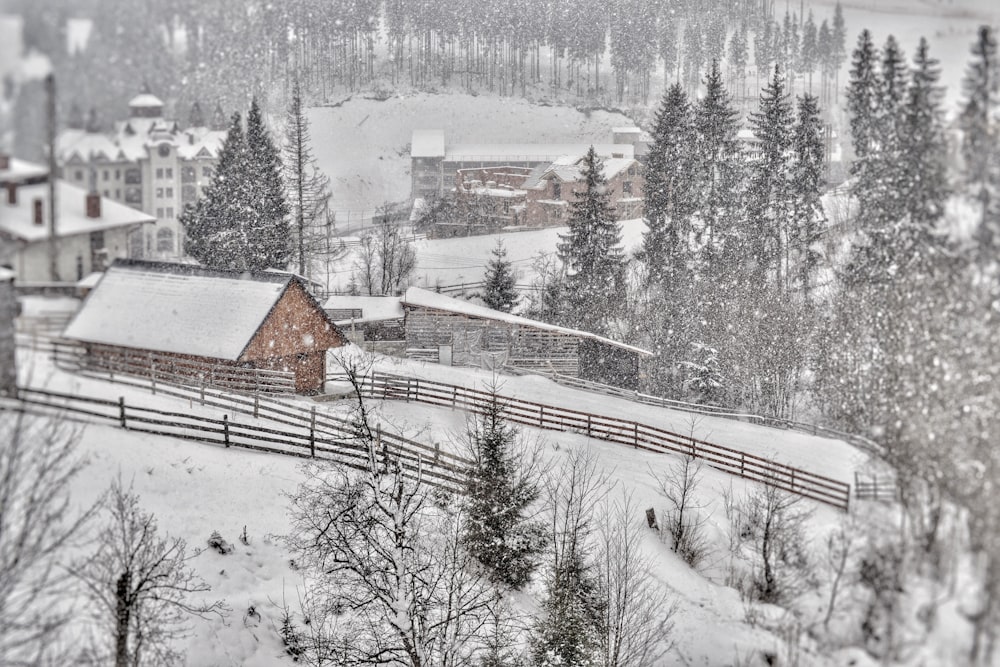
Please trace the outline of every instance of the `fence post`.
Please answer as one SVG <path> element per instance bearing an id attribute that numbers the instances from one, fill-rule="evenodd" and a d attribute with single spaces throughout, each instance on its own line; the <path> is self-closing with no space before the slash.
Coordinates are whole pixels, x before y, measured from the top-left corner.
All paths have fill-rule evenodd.
<path id="1" fill-rule="evenodd" d="M 120 425 L 122 429 L 127 429 L 126 418 L 126 411 L 125 400 L 124 396 L 119 396 L 119 415 Z"/>
<path id="2" fill-rule="evenodd" d="M 638 448 L 638 422 L 633 422 L 633 434 L 634 448 Z"/>
<path id="3" fill-rule="evenodd" d="M 200 401 L 203 406 L 205 402 L 205 380 L 204 373 L 200 373 Z"/>
<path id="4" fill-rule="evenodd" d="M 591 436 L 592 426 L 592 418 L 590 414 L 588 412 L 587 417 L 587 434 L 589 438 Z"/>
<path id="5" fill-rule="evenodd" d="M 745 453 L 741 453 L 740 458 L 740 475 L 741 477 L 745 477 Z"/>
<path id="6" fill-rule="evenodd" d="M 309 441 L 311 458 L 315 458 L 315 433 L 316 411 L 316 407 L 311 405 L 310 412 Z"/>
<path id="7" fill-rule="evenodd" d="M 794 468 L 790 470 L 790 488 L 794 493 L 795 485 L 795 470 Z"/>
<path id="8" fill-rule="evenodd" d="M 457 386 L 453 386 L 452 406 L 452 410 L 456 409 L 457 403 Z"/>
<path id="9" fill-rule="evenodd" d="M 225 447 L 227 448 L 230 447 L 229 426 L 228 415 L 223 414 L 223 430 Z"/>
<path id="10" fill-rule="evenodd" d="M 543 427 L 544 413 L 544 406 L 540 404 L 539 409 L 539 427 Z"/>
<path id="11" fill-rule="evenodd" d="M 254 393 L 254 400 L 253 415 L 255 419 L 259 417 L 259 384 Z"/>
<path id="12" fill-rule="evenodd" d="M 152 394 L 155 395 L 156 393 L 156 362 L 151 351 L 150 356 L 151 382 L 151 386 Z"/>

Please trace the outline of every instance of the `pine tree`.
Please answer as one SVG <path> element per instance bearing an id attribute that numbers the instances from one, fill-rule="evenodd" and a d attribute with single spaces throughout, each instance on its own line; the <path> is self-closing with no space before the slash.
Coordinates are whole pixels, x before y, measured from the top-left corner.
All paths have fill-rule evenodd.
<path id="1" fill-rule="evenodd" d="M 806 94 L 798 99 L 797 117 L 793 137 L 794 160 L 791 175 L 793 230 L 793 261 L 797 274 L 797 284 L 806 303 L 810 303 L 821 253 L 817 247 L 823 231 L 825 216 L 821 198 L 822 189 L 824 184 L 825 156 L 822 125 L 818 101 L 815 96 Z"/>
<path id="2" fill-rule="evenodd" d="M 558 564 L 551 576 L 542 605 L 543 616 L 536 627 L 532 639 L 532 654 L 536 665 L 547 667 L 567 666 L 586 667 L 598 664 L 596 655 L 599 644 L 600 614 L 597 598 L 598 585 L 586 567 L 583 556 L 579 551 L 573 551 Z"/>
<path id="3" fill-rule="evenodd" d="M 529 518 L 530 507 L 540 496 L 534 480 L 526 476 L 515 450 L 518 431 L 507 422 L 505 407 L 492 387 L 481 412 L 470 427 L 467 436 L 474 462 L 466 484 L 466 498 L 468 517 L 463 540 L 470 553 L 489 570 L 494 581 L 518 590 L 527 584 L 538 565 L 538 559 L 544 545 L 544 525 Z"/>
<path id="4" fill-rule="evenodd" d="M 832 35 L 827 21 L 824 19 L 819 27 L 817 35 L 817 59 L 821 73 L 821 91 L 822 101 L 828 102 L 828 95 L 829 81 L 833 73 L 835 68 L 832 39 Z"/>
<path id="5" fill-rule="evenodd" d="M 801 59 L 802 71 L 808 75 L 809 79 L 809 92 L 812 93 L 812 75 L 819 61 L 817 29 L 814 20 L 811 10 L 803 29 L 801 52 Z"/>
<path id="6" fill-rule="evenodd" d="M 188 123 L 188 127 L 205 127 L 205 118 L 199 102 L 195 101 L 191 106 Z"/>
<path id="7" fill-rule="evenodd" d="M 738 30 L 734 31 L 729 52 L 729 60 L 733 73 L 731 86 L 736 90 L 739 97 L 743 97 L 743 92 L 749 55 L 749 41 L 747 25 L 744 20 Z"/>
<path id="8" fill-rule="evenodd" d="M 287 188 L 287 199 L 291 214 L 294 255 L 299 275 L 309 276 L 312 272 L 310 260 L 324 238 L 321 227 L 327 223 L 329 199 L 329 178 L 318 169 L 312 152 L 308 119 L 303 108 L 299 82 L 297 78 L 293 84 L 292 96 L 287 115 L 284 154 L 284 181 Z"/>
<path id="9" fill-rule="evenodd" d="M 973 59 L 969 64 L 963 82 L 963 87 L 967 100 L 960 116 L 960 123 L 963 131 L 962 150 L 966 185 L 971 195 L 979 204 L 981 216 L 978 234 L 981 249 L 985 250 L 1000 241 L 1000 227 L 995 216 L 990 215 L 995 201 L 1000 195 L 1000 158 L 996 158 L 997 144 L 1000 139 L 1000 69 L 996 39 L 990 26 L 982 26 L 979 30 L 977 40 L 971 51 Z"/>
<path id="10" fill-rule="evenodd" d="M 766 286 L 773 275 L 775 287 L 786 287 L 788 278 L 788 254 L 790 198 L 788 152 L 792 144 L 792 109 L 780 70 L 776 67 L 769 83 L 761 93 L 759 111 L 750 115 L 750 125 L 759 144 L 761 158 L 753 165 L 748 196 L 747 211 L 750 222 L 749 257 L 745 257 L 754 268 L 751 282 L 760 287 Z"/>
<path id="11" fill-rule="evenodd" d="M 731 229 L 738 225 L 741 207 L 739 187 L 742 180 L 741 168 L 743 164 L 738 138 L 739 115 L 732 105 L 731 98 L 723 86 L 721 73 L 717 61 L 713 63 L 705 82 L 705 93 L 694 109 L 695 151 L 698 161 L 697 175 L 699 191 L 697 197 L 701 208 L 702 233 L 707 237 L 702 239 L 703 255 L 710 275 L 717 252 L 717 245 Z"/>
<path id="12" fill-rule="evenodd" d="M 694 209 L 693 154 L 694 139 L 692 111 L 683 88 L 680 84 L 673 84 L 666 92 L 654 119 L 653 142 L 648 154 L 645 173 L 644 206 L 647 228 L 643 238 L 642 255 L 647 267 L 648 282 L 652 285 L 675 285 L 682 280 L 687 258 L 681 251 L 687 246 Z"/>
<path id="13" fill-rule="evenodd" d="M 247 146 L 247 180 L 251 194 L 252 208 L 247 211 L 247 253 L 245 269 L 260 270 L 267 268 L 285 269 L 290 259 L 288 213 L 281 174 L 282 166 L 279 153 L 264 123 L 261 111 L 256 98 L 253 98 L 247 118 L 246 142 Z"/>
<path id="14" fill-rule="evenodd" d="M 943 215 L 945 203 L 949 195 L 946 161 L 947 149 L 942 108 L 943 88 L 938 84 L 940 73 L 937 60 L 930 57 L 927 39 L 921 39 L 915 56 L 903 111 L 900 133 L 900 167 L 903 172 L 900 182 L 902 204 L 912 224 L 930 230 Z"/>
<path id="15" fill-rule="evenodd" d="M 499 238 L 492 252 L 493 258 L 488 262 L 485 277 L 484 291 L 482 297 L 486 305 L 490 308 L 509 313 L 518 305 L 520 298 L 515 286 L 516 281 L 511 262 L 506 259 L 507 253 L 502 241 Z"/>
<path id="16" fill-rule="evenodd" d="M 841 4 L 837 2 L 833 21 L 831 38 L 833 71 L 835 76 L 835 101 L 839 101 L 839 72 L 847 58 L 847 32 Z"/>
<path id="17" fill-rule="evenodd" d="M 869 208 L 874 205 L 878 166 L 878 127 L 882 85 L 877 65 L 878 55 L 868 30 L 863 30 L 859 37 L 858 45 L 854 52 L 847 94 L 847 102 L 854 155 L 849 171 L 855 178 L 852 195 L 858 198 L 862 216 L 867 215 Z"/>
<path id="18" fill-rule="evenodd" d="M 603 164 L 592 145 L 581 163 L 584 189 L 575 191 L 576 200 L 572 202 L 568 234 L 559 236 L 558 255 L 566 268 L 568 297 L 565 322 L 572 326 L 584 327 L 597 333 L 605 333 L 611 320 L 615 318 L 621 305 L 625 263 L 615 211 L 610 201 L 611 194 L 607 187 L 607 181 L 603 174 Z"/>

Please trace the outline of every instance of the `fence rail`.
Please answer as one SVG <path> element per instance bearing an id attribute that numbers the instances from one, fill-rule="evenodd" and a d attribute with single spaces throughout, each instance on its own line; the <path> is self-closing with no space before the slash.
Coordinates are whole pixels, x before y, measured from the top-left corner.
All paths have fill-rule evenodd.
<path id="1" fill-rule="evenodd" d="M 574 432 L 607 441 L 655 452 L 690 455 L 703 461 L 713 468 L 845 510 L 850 502 L 850 484 L 735 449 L 636 422 L 527 401 L 507 396 L 497 396 L 504 406 L 507 418 L 515 423 L 553 431 Z M 372 374 L 364 379 L 364 388 L 370 397 L 386 400 L 402 400 L 481 413 L 493 398 L 491 392 L 432 381 L 382 373 Z"/>
<path id="2" fill-rule="evenodd" d="M 856 499 L 879 500 L 892 501 L 898 499 L 898 488 L 895 476 L 891 474 L 862 474 L 855 472 L 854 490 Z"/>

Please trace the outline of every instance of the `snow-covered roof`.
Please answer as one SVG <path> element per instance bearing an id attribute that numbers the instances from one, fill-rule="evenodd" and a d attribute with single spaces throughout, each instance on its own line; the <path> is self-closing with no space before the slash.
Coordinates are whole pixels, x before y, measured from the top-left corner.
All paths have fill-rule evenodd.
<path id="1" fill-rule="evenodd" d="M 79 131 L 70 131 L 74 134 L 64 134 L 59 142 L 60 160 L 66 163 L 97 161 L 105 161 L 118 162 L 127 160 L 126 153 L 108 136 L 98 133 L 85 133 L 75 134 Z"/>
<path id="2" fill-rule="evenodd" d="M 444 131 L 439 129 L 417 129 L 412 132 L 411 147 L 411 157 L 443 157 L 445 154 L 445 148 Z"/>
<path id="3" fill-rule="evenodd" d="M 129 101 L 128 106 L 131 107 L 142 108 L 161 107 L 164 105 L 163 101 L 154 95 L 149 93 L 143 93 L 134 97 Z"/>
<path id="4" fill-rule="evenodd" d="M 361 310 L 361 317 L 340 320 L 334 323 L 339 325 L 343 324 L 371 322 L 400 319 L 405 317 L 400 296 L 363 296 L 335 295 L 328 298 L 323 307 L 325 311 L 346 310 Z"/>
<path id="5" fill-rule="evenodd" d="M 78 288 L 94 288 L 104 275 L 102 271 L 96 271 L 89 274 L 75 283 Z"/>
<path id="6" fill-rule="evenodd" d="M 179 145 L 177 150 L 179 157 L 183 159 L 212 158 L 217 158 L 227 134 L 227 131 L 209 131 L 202 133 L 196 133 L 192 130 L 187 132 L 189 143 Z"/>
<path id="7" fill-rule="evenodd" d="M 0 183 L 21 183 L 25 181 L 41 179 L 47 176 L 48 171 L 46 167 L 30 162 L 11 157 L 8 162 L 8 169 L 0 169 Z"/>
<path id="8" fill-rule="evenodd" d="M 562 182 L 574 182 L 582 180 L 583 174 L 583 166 L 576 161 L 570 163 L 565 159 L 559 159 L 540 178 L 558 177 Z M 603 160 L 602 174 L 606 180 L 610 180 L 636 163 L 634 159 L 614 158 L 608 158 Z"/>
<path id="9" fill-rule="evenodd" d="M 106 271 L 63 334 L 67 338 L 86 342 L 237 361 L 294 277 L 286 274 L 248 273 L 213 271 L 187 265 L 118 260 Z"/>
<path id="10" fill-rule="evenodd" d="M 152 216 L 106 198 L 101 197 L 101 216 L 96 218 L 86 217 L 86 191 L 59 179 L 57 185 L 57 215 L 56 228 L 57 236 L 61 238 L 137 224 L 155 223 L 156 219 Z M 0 202 L 0 230 L 15 238 L 28 242 L 40 241 L 49 238 L 48 223 L 48 183 L 18 185 L 17 190 L 17 203 L 13 205 L 7 203 L 6 196 Z M 43 201 L 43 225 L 34 225 L 34 202 L 37 198 Z"/>
<path id="11" fill-rule="evenodd" d="M 16 276 L 15 272 L 9 269 L 0 266 L 0 282 L 8 282 L 14 280 Z"/>
<path id="12" fill-rule="evenodd" d="M 456 144 L 448 147 L 444 157 L 446 161 L 462 161 L 479 159 L 493 161 L 553 161 L 565 155 L 576 155 L 581 157 L 587 153 L 592 144 L 510 144 L 496 143 L 498 144 Z M 630 144 L 593 144 L 595 151 L 599 157 L 608 158 L 617 155 L 626 158 L 634 158 L 634 147 Z"/>
<path id="13" fill-rule="evenodd" d="M 654 356 L 651 352 L 588 332 L 558 326 L 495 310 L 431 291 L 411 286 L 402 297 L 402 306 L 420 307 L 465 315 L 469 317 L 494 320 L 522 326 L 551 331 L 579 338 L 589 339 L 647 356 Z"/>

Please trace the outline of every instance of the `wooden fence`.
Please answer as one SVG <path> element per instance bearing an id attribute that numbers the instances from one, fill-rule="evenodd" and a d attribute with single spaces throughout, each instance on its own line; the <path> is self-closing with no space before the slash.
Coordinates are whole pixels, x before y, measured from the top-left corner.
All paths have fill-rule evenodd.
<path id="1" fill-rule="evenodd" d="M 53 358 L 58 366 L 68 370 L 83 370 L 107 374 L 109 379 L 113 381 L 115 375 L 141 376 L 150 378 L 154 389 L 157 383 L 168 383 L 221 388 L 238 392 L 282 395 L 295 393 L 295 375 L 291 372 L 242 367 L 212 363 L 160 354 L 153 352 L 122 350 L 111 353 L 100 351 L 89 353 L 79 344 L 62 340 L 53 340 L 51 344 Z"/>
<path id="2" fill-rule="evenodd" d="M 508 421 L 548 430 L 579 433 L 591 437 L 654 452 L 690 455 L 703 461 L 713 468 L 833 506 L 846 511 L 850 500 L 850 484 L 738 450 L 636 422 L 526 401 L 506 396 L 497 396 L 503 404 Z M 491 392 L 437 382 L 382 373 L 365 377 L 364 387 L 369 396 L 378 399 L 411 401 L 481 413 L 492 398 Z"/>
<path id="3" fill-rule="evenodd" d="M 864 474 L 855 472 L 854 481 L 855 498 L 859 499 L 895 501 L 898 497 L 898 489 L 895 476 L 891 474 Z"/>
<path id="4" fill-rule="evenodd" d="M 190 386 L 161 380 L 154 384 L 149 377 L 120 375 L 113 378 L 114 382 L 174 397 L 226 411 L 221 419 L 196 416 L 189 413 L 166 411 L 97 398 L 90 398 L 31 388 L 19 388 L 17 401 L 0 402 L 0 409 L 29 408 L 91 421 L 109 420 L 131 430 L 254 450 L 308 458 L 330 459 L 360 470 L 367 467 L 369 459 L 367 449 L 357 438 L 356 425 L 351 419 L 318 412 L 313 404 L 309 409 L 268 396 L 232 394 L 204 386 Z M 471 460 L 442 449 L 439 444 L 422 443 L 384 429 L 376 423 L 374 436 L 380 457 L 390 456 L 399 461 L 407 475 L 415 479 L 419 466 L 421 481 L 433 485 L 461 492 L 472 464 Z M 267 426 L 238 423 L 229 417 L 229 413 L 248 415 L 268 422 Z M 109 378 L 89 370 L 69 368 L 79 374 L 105 380 Z"/>

